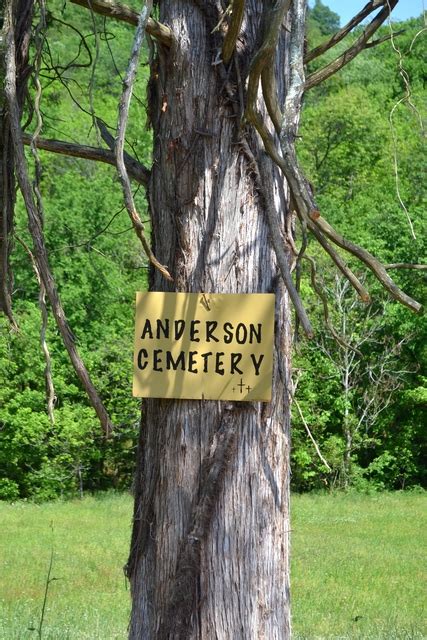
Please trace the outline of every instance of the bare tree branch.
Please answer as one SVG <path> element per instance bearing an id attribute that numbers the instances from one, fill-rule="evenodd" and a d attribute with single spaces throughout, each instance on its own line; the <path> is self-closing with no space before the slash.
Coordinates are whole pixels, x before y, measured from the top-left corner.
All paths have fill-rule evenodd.
<path id="1" fill-rule="evenodd" d="M 37 148 L 58 154 L 106 163 L 115 166 L 116 162 L 114 152 L 110 150 L 67 142 L 53 139 L 49 139 L 37 138 Z M 147 187 L 151 171 L 131 156 L 125 152 L 124 159 L 128 173 L 135 181 Z M 31 145 L 32 136 L 26 133 L 22 133 L 22 140 L 25 145 Z"/>
<path id="2" fill-rule="evenodd" d="M 307 64 L 317 57 L 322 55 L 331 48 L 337 44 L 342 40 L 359 24 L 373 11 L 386 4 L 386 0 L 370 0 L 361 11 L 357 14 L 343 27 L 333 35 L 330 39 L 308 52 L 304 58 L 304 64 Z"/>
<path id="3" fill-rule="evenodd" d="M 291 0 L 280 0 L 271 8 L 266 8 L 264 12 L 265 32 L 264 39 L 259 49 L 251 62 L 247 92 L 247 103 L 245 116 L 258 130 L 263 127 L 262 119 L 257 110 L 256 104 L 258 92 L 259 83 L 263 69 L 272 62 L 281 28 L 282 23 L 291 3 Z M 272 113 L 277 113 L 275 108 Z"/>
<path id="4" fill-rule="evenodd" d="M 386 270 L 401 269 L 423 270 L 427 270 L 427 266 L 426 264 L 422 264 L 400 263 L 391 263 L 389 264 L 385 264 L 384 267 Z"/>
<path id="5" fill-rule="evenodd" d="M 311 432 L 305 419 L 300 406 L 296 398 L 294 396 L 293 402 L 296 406 L 301 419 L 308 435 L 312 443 L 319 458 L 323 464 L 328 470 L 330 472 L 332 471 L 331 467 L 323 456 L 318 445 Z"/>
<path id="6" fill-rule="evenodd" d="M 281 274 L 287 290 L 294 306 L 298 318 L 308 338 L 314 338 L 314 332 L 305 310 L 298 292 L 293 282 L 289 266 L 289 258 L 286 254 L 280 226 L 277 214 L 270 200 L 263 187 L 264 184 L 268 184 L 268 169 L 264 163 L 264 159 L 261 159 L 259 166 L 260 173 L 259 188 L 262 192 L 269 228 L 271 241 L 274 249 Z"/>
<path id="7" fill-rule="evenodd" d="M 372 48 L 385 42 L 404 33 L 405 33 L 405 29 L 400 29 L 402 30 L 397 31 L 392 34 L 388 34 L 380 38 L 378 38 L 370 42 L 365 45 L 365 49 L 367 49 Z"/>
<path id="8" fill-rule="evenodd" d="M 71 142 L 66 142 L 62 140 L 54 140 L 43 138 L 37 138 L 37 148 L 46 151 L 76 158 L 81 158 L 85 160 L 93 160 L 97 162 L 102 162 L 116 166 L 116 161 L 114 152 L 108 149 L 102 149 L 81 144 L 75 144 Z M 133 158 L 129 154 L 125 153 L 125 163 L 128 174 L 137 182 L 147 188 L 150 177 L 150 170 Z M 32 136 L 27 133 L 22 133 L 22 140 L 25 145 L 30 145 Z"/>
<path id="9" fill-rule="evenodd" d="M 58 328 L 75 370 L 97 414 L 106 435 L 108 436 L 112 428 L 111 420 L 91 380 L 88 372 L 77 350 L 74 337 L 69 326 L 59 297 L 54 278 L 49 265 L 45 243 L 36 205 L 34 199 L 28 174 L 21 131 L 18 105 L 16 91 L 16 74 L 14 29 L 12 5 L 14 0 L 7 0 L 5 14 L 6 30 L 7 36 L 5 93 L 8 101 L 11 123 L 11 131 L 13 140 L 15 155 L 16 172 L 20 189 L 27 209 L 29 229 L 33 240 L 35 258 L 40 276 L 45 288 Z"/>
<path id="10" fill-rule="evenodd" d="M 224 63 L 228 63 L 233 53 L 240 30 L 243 18 L 245 6 L 245 0 L 232 0 L 232 12 L 230 21 L 227 32 L 224 39 L 222 51 L 222 58 Z"/>
<path id="11" fill-rule="evenodd" d="M 356 291 L 363 302 L 367 304 L 371 302 L 370 295 L 366 289 L 339 254 L 334 249 L 327 241 L 325 238 L 313 224 L 310 229 L 317 240 L 339 269 Z"/>
<path id="12" fill-rule="evenodd" d="M 52 376 L 51 356 L 46 339 L 46 335 L 48 324 L 48 317 L 46 303 L 46 290 L 40 276 L 36 260 L 33 254 L 28 246 L 18 235 L 14 236 L 23 247 L 30 259 L 39 287 L 39 296 L 38 300 L 42 321 L 40 332 L 40 341 L 45 360 L 45 379 L 46 389 L 47 411 L 51 424 L 55 424 L 54 409 L 56 398 Z"/>
<path id="13" fill-rule="evenodd" d="M 150 262 L 161 272 L 164 277 L 170 281 L 173 280 L 166 267 L 160 264 L 154 255 L 145 236 L 144 226 L 140 217 L 136 209 L 128 175 L 124 159 L 124 144 L 130 103 L 144 34 L 146 25 L 152 5 L 152 0 L 148 0 L 141 11 L 139 18 L 127 71 L 123 83 L 123 92 L 120 99 L 115 149 L 116 166 L 123 191 L 125 204 L 134 229 Z"/>
<path id="14" fill-rule="evenodd" d="M 305 90 L 308 90 L 322 82 L 334 74 L 351 61 L 365 48 L 368 41 L 372 36 L 386 20 L 390 14 L 391 10 L 397 5 L 398 0 L 390 0 L 387 4 L 371 22 L 366 28 L 353 45 L 348 48 L 344 53 L 329 64 L 309 75 L 306 80 L 305 85 Z"/>
<path id="15" fill-rule="evenodd" d="M 138 26 L 138 12 L 124 4 L 118 3 L 113 0 L 71 0 L 71 2 L 78 5 L 91 10 L 95 13 L 102 15 L 121 21 L 123 21 L 134 26 Z M 145 28 L 148 34 L 155 38 L 167 47 L 172 47 L 174 39 L 171 29 L 152 18 L 149 17 Z"/>
<path id="16" fill-rule="evenodd" d="M 388 275 L 384 266 L 371 254 L 366 250 L 353 243 L 345 238 L 340 234 L 323 218 L 319 215 L 312 218 L 320 230 L 331 239 L 334 243 L 350 253 L 366 264 L 383 286 L 394 298 L 409 308 L 413 311 L 418 312 L 422 311 L 422 305 L 403 292 L 393 281 Z"/>

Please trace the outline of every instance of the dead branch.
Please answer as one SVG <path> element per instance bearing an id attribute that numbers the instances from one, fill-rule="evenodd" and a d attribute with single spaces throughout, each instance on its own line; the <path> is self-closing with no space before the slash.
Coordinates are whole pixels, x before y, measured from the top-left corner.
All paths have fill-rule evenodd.
<path id="1" fill-rule="evenodd" d="M 367 265 L 382 284 L 391 294 L 394 298 L 414 311 L 421 311 L 421 305 L 401 291 L 388 275 L 380 262 L 364 249 L 347 240 L 337 232 L 321 217 L 309 186 L 305 177 L 299 166 L 296 156 L 294 143 L 297 133 L 299 110 L 304 90 L 307 86 L 304 82 L 304 69 L 302 59 L 302 55 L 304 36 L 304 13 L 302 0 L 295 0 L 291 36 L 291 57 L 292 61 L 289 87 L 284 107 L 284 115 L 280 140 L 282 152 L 282 157 L 276 153 L 279 159 L 279 164 L 290 186 L 298 213 L 305 221 L 308 227 L 315 235 L 318 240 L 319 236 L 315 228 L 330 239 L 336 244 L 358 258 Z M 382 22 L 386 16 L 384 9 L 374 21 L 377 29 L 380 14 Z M 397 0 L 393 0 L 395 6 Z M 350 280 L 354 286 L 354 281 Z"/>
<path id="2" fill-rule="evenodd" d="M 44 34 L 46 27 L 46 10 L 43 0 L 41 0 L 39 21 L 36 27 L 34 36 L 35 52 L 33 81 L 36 89 L 34 99 L 34 113 L 36 117 L 36 126 L 30 145 L 35 164 L 35 173 L 33 183 L 33 189 L 42 234 L 44 229 L 44 213 L 40 185 L 42 170 L 36 142 L 42 128 L 43 124 L 40 108 L 42 89 L 39 76 L 41 63 Z M 51 357 L 46 338 L 48 323 L 48 312 L 46 302 L 46 289 L 41 279 L 34 256 L 30 253 L 39 286 L 39 295 L 38 300 L 41 316 L 40 341 L 45 361 L 45 368 L 44 372 L 46 393 L 47 409 L 48 416 L 52 425 L 55 423 L 54 408 L 56 398 L 52 375 Z"/>
<path id="3" fill-rule="evenodd" d="M 124 22 L 134 26 L 138 26 L 138 12 L 124 4 L 118 3 L 113 0 L 71 0 L 71 2 L 85 8 L 89 9 L 95 13 Z M 155 38 L 164 45 L 168 47 L 172 47 L 174 40 L 172 30 L 149 16 L 145 28 L 148 34 Z"/>
<path id="4" fill-rule="evenodd" d="M 427 265 L 423 264 L 400 263 L 399 263 L 392 263 L 388 264 L 385 264 L 384 267 L 386 270 L 401 269 L 425 270 L 427 270 Z"/>
<path id="5" fill-rule="evenodd" d="M 292 57 L 290 85 L 286 96 L 283 120 L 277 102 L 276 92 L 273 76 L 267 67 L 274 68 L 270 58 L 275 47 L 274 38 L 278 38 L 277 24 L 275 29 L 267 27 L 268 41 L 262 45 L 251 68 L 248 87 L 248 105 L 246 111 L 246 117 L 255 127 L 263 140 L 266 151 L 283 172 L 294 194 L 300 194 L 295 199 L 297 205 L 301 198 L 301 186 L 305 186 L 305 180 L 298 167 L 294 147 L 294 142 L 298 125 L 298 116 L 304 88 L 304 72 L 302 59 L 296 55 Z M 368 293 L 340 256 L 336 253 L 326 240 L 321 232 L 306 218 L 307 225 L 341 271 L 350 281 L 362 299 L 367 302 L 370 298 Z M 275 127 L 280 133 L 281 146 L 284 157 L 280 156 L 274 141 L 256 107 L 257 90 L 259 81 L 259 75 L 263 73 L 263 94 L 266 105 Z M 294 3 L 292 33 L 293 49 L 295 54 L 303 41 L 304 29 L 304 6 L 302 2 Z M 305 187 L 304 193 L 310 204 L 309 211 L 317 210 L 309 189 Z M 298 317 L 299 296 L 295 290 L 295 301 Z M 298 206 L 298 212 L 305 208 Z M 282 5 L 282 10 L 286 12 L 286 7 Z M 272 238 L 278 235 L 272 233 Z"/>
<path id="6" fill-rule="evenodd" d="M 222 57 L 224 64 L 228 63 L 235 49 L 243 18 L 245 6 L 245 0 L 232 0 L 231 7 L 231 17 L 227 32 L 224 39 L 222 50 Z"/>
<path id="7" fill-rule="evenodd" d="M 336 244 L 356 257 L 369 268 L 387 291 L 397 300 L 413 311 L 418 312 L 422 311 L 422 305 L 403 292 L 393 281 L 389 276 L 385 268 L 375 257 L 362 247 L 360 247 L 345 238 L 340 234 L 323 218 L 319 215 L 314 218 L 314 222 L 317 227 Z"/>
<path id="8" fill-rule="evenodd" d="M 161 272 L 164 277 L 170 281 L 173 280 L 166 267 L 160 264 L 154 255 L 145 236 L 145 231 L 143 223 L 136 209 L 128 175 L 124 159 L 124 145 L 129 109 L 137 69 L 145 28 L 152 5 L 152 0 L 147 1 L 140 14 L 130 58 L 123 84 L 123 91 L 120 99 L 115 149 L 116 166 L 123 191 L 125 204 L 134 229 L 150 262 Z"/>
<path id="9" fill-rule="evenodd" d="M 284 243 L 278 217 L 269 197 L 265 192 L 263 185 L 268 183 L 268 175 L 269 169 L 265 163 L 266 158 L 261 158 L 259 164 L 260 178 L 258 187 L 261 191 L 263 198 L 270 234 L 271 241 L 275 252 L 278 265 L 285 285 L 293 304 L 299 320 L 308 338 L 314 338 L 314 332 L 305 310 L 298 292 L 293 282 L 289 266 L 289 258 L 286 254 Z"/>
<path id="10" fill-rule="evenodd" d="M 294 144 L 297 134 L 300 107 L 303 94 L 307 85 L 304 81 L 304 70 L 302 54 L 304 39 L 304 19 L 305 3 L 301 0 L 295 0 L 292 15 L 291 44 L 291 64 L 289 86 L 285 100 L 280 137 L 281 155 L 277 149 L 273 139 L 255 105 L 257 84 L 262 67 L 260 60 L 257 65 L 253 65 L 254 75 L 252 80 L 251 95 L 249 93 L 250 77 L 248 88 L 248 105 L 246 111 L 246 117 L 255 127 L 262 139 L 267 153 L 282 171 L 289 185 L 298 214 L 310 230 L 324 247 L 328 246 L 325 242 L 324 236 L 328 237 L 336 244 L 358 258 L 368 266 L 377 278 L 395 299 L 418 313 L 421 309 L 421 305 L 401 291 L 388 275 L 380 262 L 364 249 L 347 240 L 337 232 L 321 217 L 307 181 L 297 161 Z M 363 299 L 368 300 L 368 294 L 348 268 L 342 268 L 345 263 L 341 263 L 340 269 L 349 279 Z M 378 29 L 378 19 L 373 21 Z M 393 0 L 395 6 L 398 0 Z M 387 17 L 382 15 L 382 21 Z M 333 257 L 332 252 L 327 252 Z"/>
<path id="11" fill-rule="evenodd" d="M 374 47 L 402 34 L 405 33 L 405 29 L 400 29 L 402 30 L 397 31 L 392 34 L 388 34 L 380 38 L 378 38 L 370 42 L 365 45 L 365 49 L 368 49 Z"/>
<path id="12" fill-rule="evenodd" d="M 311 432 L 305 419 L 300 406 L 296 398 L 294 396 L 293 402 L 296 406 L 301 419 L 308 435 L 312 443 L 319 458 L 330 473 L 332 470 L 330 466 L 326 460 L 323 456 L 318 445 Z"/>
<path id="13" fill-rule="evenodd" d="M 383 24 L 390 14 L 391 10 L 396 6 L 398 0 L 390 0 L 378 14 L 364 30 L 355 43 L 348 48 L 344 53 L 329 64 L 322 68 L 314 72 L 307 77 L 305 84 L 305 90 L 308 90 L 324 81 L 330 77 L 351 61 L 365 48 L 368 41 L 379 28 Z"/>
<path id="14" fill-rule="evenodd" d="M 370 295 L 366 289 L 339 254 L 334 249 L 327 241 L 325 238 L 314 225 L 310 225 L 310 229 L 319 243 L 330 257 L 341 272 L 347 279 L 356 291 L 363 302 L 367 304 L 371 302 Z"/>
<path id="15" fill-rule="evenodd" d="M 64 141 L 52 139 L 37 138 L 37 148 L 51 152 L 63 155 L 101 162 L 115 166 L 116 162 L 115 156 L 113 151 L 96 147 L 71 143 Z M 150 170 L 140 163 L 126 152 L 124 154 L 124 160 L 129 176 L 144 187 L 148 186 L 150 174 Z M 26 133 L 22 133 L 22 140 L 25 145 L 30 145 L 32 136 Z"/>
<path id="16" fill-rule="evenodd" d="M 246 119 L 251 122 L 257 129 L 261 128 L 260 124 L 261 117 L 257 110 L 256 104 L 258 93 L 259 82 L 263 71 L 266 66 L 272 62 L 280 32 L 282 23 L 291 4 L 291 0 L 280 0 L 271 8 L 265 9 L 263 18 L 265 27 L 265 35 L 262 44 L 252 60 L 250 67 L 247 92 L 247 103 L 245 115 Z M 273 117 L 277 112 L 277 108 L 272 109 Z M 270 75 L 268 80 L 272 81 Z"/>
<path id="17" fill-rule="evenodd" d="M 52 376 L 51 356 L 46 339 L 46 335 L 48 324 L 48 319 L 46 303 L 46 290 L 40 276 L 35 257 L 28 246 L 23 239 L 16 235 L 15 237 L 25 250 L 29 257 L 39 286 L 39 295 L 38 299 L 42 322 L 40 332 L 40 342 L 45 360 L 45 378 L 47 406 L 47 413 L 50 420 L 51 424 L 55 424 L 54 409 L 56 398 Z"/>
<path id="18" fill-rule="evenodd" d="M 60 300 L 53 275 L 50 269 L 42 228 L 32 191 L 27 168 L 20 124 L 19 109 L 16 92 L 16 72 L 14 26 L 12 6 L 14 0 L 7 0 L 5 12 L 6 34 L 6 72 L 5 93 L 8 101 L 11 124 L 11 132 L 14 146 L 16 171 L 18 182 L 28 214 L 28 225 L 33 241 L 35 258 L 40 276 L 46 290 L 58 328 L 77 375 L 80 380 L 99 419 L 106 435 L 108 436 L 112 428 L 111 420 L 91 380 L 88 372 L 77 350 L 74 337 L 71 331 Z"/>
<path id="19" fill-rule="evenodd" d="M 304 64 L 307 64 L 317 57 L 322 55 L 341 41 L 359 24 L 372 12 L 380 7 L 385 5 L 386 0 L 370 0 L 361 11 L 357 14 L 343 27 L 333 35 L 330 39 L 308 52 L 304 58 Z"/>

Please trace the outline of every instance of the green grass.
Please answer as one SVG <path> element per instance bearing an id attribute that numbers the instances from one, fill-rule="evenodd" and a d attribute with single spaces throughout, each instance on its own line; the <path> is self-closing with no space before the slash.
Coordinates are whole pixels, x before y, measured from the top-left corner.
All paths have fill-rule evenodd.
<path id="1" fill-rule="evenodd" d="M 292 577 L 292 601 L 294 640 L 338 638 L 353 639 L 413 640 L 427 637 L 426 614 L 427 577 L 426 573 L 427 543 L 426 499 L 423 495 L 395 493 L 370 495 L 306 495 L 293 497 L 292 540 L 293 544 Z"/>
<path id="2" fill-rule="evenodd" d="M 395 493 L 370 496 L 354 495 L 316 495 L 294 496 L 292 501 L 293 523 L 292 599 L 294 640 L 336 639 L 349 640 L 418 640 L 427 636 L 424 603 L 426 592 L 426 501 L 423 495 Z M 58 578 L 50 583 L 43 633 L 43 640 L 125 640 L 129 610 L 129 597 L 122 570 L 127 557 L 132 507 L 130 496 L 107 495 L 76 501 L 37 505 L 28 503 L 0 504 L 0 640 L 38 640 L 38 627 L 51 551 L 55 550 L 51 577 Z"/>
<path id="3" fill-rule="evenodd" d="M 38 627 L 52 546 L 55 551 L 51 576 L 57 579 L 50 583 L 43 632 L 43 640 L 106 640 L 125 639 L 129 613 L 129 597 L 122 568 L 126 561 L 129 542 L 132 506 L 130 496 L 109 495 L 69 502 L 55 502 L 38 505 L 28 503 L 0 504 L 0 640 L 38 640 L 38 631 L 29 631 L 30 627 Z"/>

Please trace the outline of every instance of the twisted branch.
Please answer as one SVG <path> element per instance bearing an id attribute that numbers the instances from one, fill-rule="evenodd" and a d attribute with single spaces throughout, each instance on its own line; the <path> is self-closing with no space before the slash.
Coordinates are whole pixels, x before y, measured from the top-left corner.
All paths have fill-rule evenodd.
<path id="1" fill-rule="evenodd" d="M 335 244 L 357 257 L 368 266 L 381 283 L 395 299 L 417 312 L 421 310 L 421 305 L 401 291 L 388 275 L 380 262 L 366 250 L 347 240 L 337 232 L 321 217 L 309 186 L 296 158 L 295 147 L 301 102 L 304 91 L 307 87 L 304 74 L 303 57 L 305 5 L 304 0 L 294 0 L 293 4 L 290 52 L 290 81 L 285 101 L 280 133 L 281 155 L 277 149 L 274 141 L 255 105 L 259 76 L 262 70 L 263 55 L 256 56 L 252 68 L 253 72 L 252 83 L 250 76 L 248 90 L 248 104 L 245 117 L 254 125 L 262 139 L 267 153 L 282 171 L 290 187 L 299 217 L 333 259 L 335 263 L 357 291 L 364 301 L 369 301 L 369 294 L 341 258 L 328 243 L 325 236 L 332 240 Z M 387 17 L 389 10 L 387 6 L 373 21 L 355 46 L 356 55 L 363 49 L 362 45 Z M 270 51 L 272 43 L 269 39 L 267 46 L 262 45 L 260 51 Z M 275 96 L 269 95 L 263 97 L 273 103 L 277 100 Z M 279 32 L 268 29 L 267 34 L 276 33 L 277 38 Z M 393 0 L 394 7 L 398 0 Z"/>
<path id="2" fill-rule="evenodd" d="M 361 11 L 357 14 L 343 27 L 333 35 L 330 39 L 308 52 L 304 58 L 304 64 L 307 64 L 317 57 L 322 55 L 341 41 L 359 24 L 372 12 L 380 7 L 385 5 L 386 0 L 370 0 Z"/>
<path id="3" fill-rule="evenodd" d="M 116 162 L 114 152 L 110 150 L 58 140 L 41 138 L 38 137 L 36 141 L 37 148 L 58 154 L 63 155 L 101 162 L 115 166 Z M 150 175 L 150 170 L 140 163 L 134 158 L 125 152 L 124 157 L 125 164 L 129 175 L 137 182 L 147 188 Z M 22 140 L 25 145 L 30 145 L 32 140 L 32 136 L 26 133 L 22 133 Z"/>
<path id="4" fill-rule="evenodd" d="M 16 92 L 16 73 L 14 27 L 12 5 L 14 0 L 6 0 L 5 18 L 7 39 L 6 56 L 6 72 L 5 93 L 8 101 L 11 125 L 11 132 L 14 146 L 16 171 L 18 182 L 28 214 L 28 225 L 33 240 L 35 261 L 51 305 L 53 314 L 63 341 L 75 370 L 97 414 L 106 435 L 108 436 L 112 428 L 112 424 L 108 414 L 92 382 L 88 372 L 77 350 L 74 337 L 71 331 L 60 300 L 53 275 L 50 269 L 44 237 L 28 174 L 21 131 L 19 109 Z"/>
<path id="5" fill-rule="evenodd" d="M 387 4 L 371 22 L 366 28 L 353 45 L 348 48 L 343 54 L 327 65 L 308 76 L 305 83 L 305 90 L 308 90 L 321 83 L 334 74 L 351 61 L 365 48 L 369 40 L 385 21 L 389 16 L 391 11 L 396 5 L 399 0 L 390 0 Z"/>
<path id="6" fill-rule="evenodd" d="M 232 12 L 230 21 L 227 32 L 224 39 L 222 50 L 222 57 L 224 64 L 228 63 L 234 51 L 241 26 L 243 18 L 245 6 L 245 0 L 232 0 Z"/>
<path id="7" fill-rule="evenodd" d="M 138 26 L 138 12 L 124 4 L 118 3 L 113 0 L 71 0 L 72 3 L 91 10 L 95 13 L 127 23 L 134 26 Z M 146 23 L 145 28 L 148 34 L 156 39 L 164 45 L 170 47 L 173 45 L 174 39 L 171 29 L 152 18 L 150 16 Z"/>
<path id="8" fill-rule="evenodd" d="M 123 191 L 125 204 L 134 229 L 150 262 L 158 269 L 167 280 L 171 281 L 173 280 L 166 267 L 161 264 L 154 255 L 145 236 L 145 231 L 143 223 L 136 209 L 129 179 L 124 159 L 124 144 L 129 110 L 139 57 L 146 25 L 152 5 L 152 0 L 147 1 L 140 14 L 128 67 L 123 84 L 123 91 L 120 99 L 115 148 L 115 155 L 117 170 Z"/>

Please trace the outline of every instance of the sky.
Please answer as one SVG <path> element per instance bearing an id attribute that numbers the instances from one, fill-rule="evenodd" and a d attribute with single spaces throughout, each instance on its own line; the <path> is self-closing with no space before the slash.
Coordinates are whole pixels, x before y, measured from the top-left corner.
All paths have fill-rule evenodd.
<path id="1" fill-rule="evenodd" d="M 341 25 L 346 24 L 351 18 L 355 14 L 363 8 L 367 2 L 367 0 L 322 0 L 325 5 L 338 14 L 341 18 Z M 391 15 L 393 20 L 405 20 L 411 17 L 418 17 L 427 7 L 427 0 L 400 0 Z M 314 0 L 310 0 L 308 5 L 313 6 L 314 4 Z"/>

